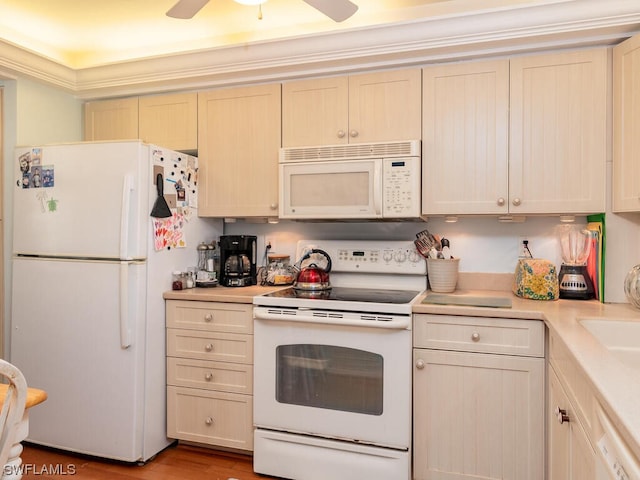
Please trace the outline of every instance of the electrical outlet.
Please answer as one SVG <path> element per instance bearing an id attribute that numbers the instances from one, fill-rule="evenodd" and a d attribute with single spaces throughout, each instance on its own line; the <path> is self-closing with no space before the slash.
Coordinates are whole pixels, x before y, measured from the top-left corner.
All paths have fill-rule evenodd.
<path id="1" fill-rule="evenodd" d="M 527 236 L 519 236 L 518 242 L 518 246 L 517 253 L 518 251 L 518 256 L 522 258 L 526 258 L 531 256 L 530 252 L 526 247 L 527 245 L 530 249 L 530 246 L 529 241 Z"/>
<path id="2" fill-rule="evenodd" d="M 273 237 L 269 236 L 265 236 L 265 248 L 269 251 L 267 252 L 272 252 L 276 251 L 275 241 Z"/>

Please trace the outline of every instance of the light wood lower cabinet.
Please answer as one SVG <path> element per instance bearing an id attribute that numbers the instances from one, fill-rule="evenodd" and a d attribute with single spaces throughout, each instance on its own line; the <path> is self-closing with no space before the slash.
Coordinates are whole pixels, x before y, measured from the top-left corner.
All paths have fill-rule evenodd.
<path id="1" fill-rule="evenodd" d="M 204 444 L 251 451 L 253 446 L 253 325 L 251 305 L 245 304 L 168 300 L 166 304 L 167 330 L 167 425 L 169 437 Z"/>
<path id="2" fill-rule="evenodd" d="M 595 397 L 587 382 L 584 374 L 572 359 L 569 353 L 552 333 L 549 343 L 549 379 L 547 424 L 548 428 L 548 473 L 547 480 L 595 480 L 596 464 L 596 452 L 589 439 L 593 434 L 592 415 L 594 408 Z"/>
<path id="3" fill-rule="evenodd" d="M 531 320 L 480 318 L 439 315 L 414 315 L 414 368 L 413 419 L 414 437 L 413 454 L 414 480 L 502 479 L 537 480 L 544 478 L 544 323 Z"/>

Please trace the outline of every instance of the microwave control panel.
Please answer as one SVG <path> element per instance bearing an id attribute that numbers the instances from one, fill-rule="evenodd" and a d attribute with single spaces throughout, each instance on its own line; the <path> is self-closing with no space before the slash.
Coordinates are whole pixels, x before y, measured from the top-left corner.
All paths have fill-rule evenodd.
<path id="1" fill-rule="evenodd" d="M 420 215 L 421 204 L 420 191 L 421 184 L 420 163 L 420 158 L 416 157 L 408 157 L 404 158 L 387 158 L 383 159 L 382 177 L 383 193 L 382 201 L 383 217 L 393 218 L 416 217 Z"/>

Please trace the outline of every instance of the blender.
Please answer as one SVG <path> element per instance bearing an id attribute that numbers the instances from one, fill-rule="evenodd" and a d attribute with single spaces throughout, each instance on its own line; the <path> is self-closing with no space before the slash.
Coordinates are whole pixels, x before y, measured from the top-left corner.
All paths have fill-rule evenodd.
<path id="1" fill-rule="evenodd" d="M 590 254 L 591 246 L 592 233 L 583 226 L 577 225 L 562 225 L 558 227 L 558 237 L 561 249 L 561 253 L 563 261 L 559 274 L 559 294 L 560 298 L 569 299 L 589 299 L 594 298 L 594 289 L 592 281 L 587 270 L 587 260 Z"/>

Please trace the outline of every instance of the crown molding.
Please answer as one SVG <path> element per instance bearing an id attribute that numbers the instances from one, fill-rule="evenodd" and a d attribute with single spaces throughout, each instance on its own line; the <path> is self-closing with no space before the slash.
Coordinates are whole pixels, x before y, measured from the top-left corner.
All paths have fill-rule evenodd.
<path id="1" fill-rule="evenodd" d="M 379 68 L 406 66 L 554 49 L 614 44 L 640 31 L 640 6 L 636 0 L 566 0 L 553 3 L 448 16 L 324 34 L 319 34 L 162 56 L 74 70 L 47 59 L 5 43 L 0 43 L 0 70 L 19 76 L 26 76 L 60 87 L 84 99 L 93 99 L 149 93 L 190 90 L 283 80 L 330 74 L 348 73 Z"/>

